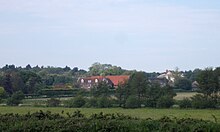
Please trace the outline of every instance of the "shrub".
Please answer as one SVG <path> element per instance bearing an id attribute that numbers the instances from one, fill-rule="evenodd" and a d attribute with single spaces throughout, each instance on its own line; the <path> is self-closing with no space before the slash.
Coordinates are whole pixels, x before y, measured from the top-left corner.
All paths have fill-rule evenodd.
<path id="1" fill-rule="evenodd" d="M 220 124 L 215 122 L 200 120 L 201 119 L 183 118 L 180 119 L 176 118 L 163 117 L 155 120 L 153 119 L 143 119 L 135 118 L 121 114 L 105 114 L 102 112 L 98 114 L 93 114 L 89 117 L 87 117 L 79 111 L 75 111 L 74 113 L 67 113 L 67 116 L 64 116 L 57 113 L 53 113 L 49 111 L 43 112 L 42 110 L 34 113 L 30 113 L 22 115 L 9 113 L 5 114 L 0 114 L 0 131 L 6 132 L 27 131 L 39 132 L 42 131 L 52 132 L 56 131 L 63 132 L 75 131 L 80 132 L 113 132 L 142 132 L 148 131 L 159 132 L 163 131 L 193 132 L 204 132 L 208 131 L 212 132 L 216 132 L 220 130 Z"/>
<path id="2" fill-rule="evenodd" d="M 6 97 L 6 92 L 3 87 L 0 87 L 0 101 L 1 99 Z"/>
<path id="3" fill-rule="evenodd" d="M 138 108 L 139 106 L 139 102 L 137 98 L 138 97 L 133 96 L 129 96 L 127 100 L 126 99 L 125 107 L 128 108 Z"/>
<path id="4" fill-rule="evenodd" d="M 79 108 L 85 105 L 86 101 L 85 100 L 82 96 L 77 96 L 77 97 L 70 99 L 64 102 L 64 106 L 68 107 Z"/>
<path id="5" fill-rule="evenodd" d="M 175 82 L 175 88 L 185 90 L 191 90 L 192 88 L 192 83 L 189 79 L 183 78 L 179 78 L 181 79 L 177 79 Z"/>
<path id="6" fill-rule="evenodd" d="M 174 101 L 172 97 L 168 96 L 164 96 L 160 97 L 157 101 L 157 107 L 160 108 L 170 108 L 174 103 Z"/>
<path id="7" fill-rule="evenodd" d="M 156 107 L 156 100 L 152 99 L 146 99 L 144 102 L 145 107 Z"/>
<path id="8" fill-rule="evenodd" d="M 73 103 L 74 107 L 80 108 L 80 107 L 84 106 L 86 102 L 84 98 L 81 96 L 77 96 L 79 97 L 75 97 Z"/>
<path id="9" fill-rule="evenodd" d="M 90 108 L 91 107 L 98 107 L 97 98 L 91 98 L 87 100 L 85 106 L 86 107 Z"/>
<path id="10" fill-rule="evenodd" d="M 8 104 L 6 105 L 15 106 L 16 106 L 20 104 L 25 97 L 23 93 L 24 92 L 19 91 L 17 92 L 16 92 L 9 98 L 8 98 L 6 103 Z"/>
<path id="11" fill-rule="evenodd" d="M 192 101 L 188 98 L 184 98 L 184 99 L 179 101 L 179 104 L 180 108 L 191 108 L 192 106 Z"/>
<path id="12" fill-rule="evenodd" d="M 74 98 L 73 98 L 66 100 L 62 103 L 64 103 L 64 107 L 69 107 L 69 108 L 73 107 L 73 104 Z"/>
<path id="13" fill-rule="evenodd" d="M 58 107 L 60 105 L 61 101 L 60 100 L 55 98 L 52 98 L 46 101 L 48 102 L 46 103 L 48 107 Z"/>
<path id="14" fill-rule="evenodd" d="M 220 96 L 217 97 L 217 102 L 216 107 L 219 108 L 220 108 Z"/>
<path id="15" fill-rule="evenodd" d="M 213 99 L 210 97 L 204 95 L 198 94 L 196 96 L 195 94 L 192 98 L 191 96 L 192 102 L 192 107 L 195 108 L 201 109 L 208 108 L 215 108 L 217 104 L 217 102 Z"/>
<path id="16" fill-rule="evenodd" d="M 101 108 L 105 108 L 112 107 L 112 103 L 111 100 L 106 97 L 100 97 L 102 98 L 98 98 L 97 103 L 98 107 Z"/>

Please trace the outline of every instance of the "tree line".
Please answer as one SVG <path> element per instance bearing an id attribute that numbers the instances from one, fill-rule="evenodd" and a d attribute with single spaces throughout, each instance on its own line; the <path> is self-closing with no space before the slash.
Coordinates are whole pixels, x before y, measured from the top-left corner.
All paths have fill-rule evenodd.
<path id="1" fill-rule="evenodd" d="M 146 76 L 144 72 L 137 72 L 131 75 L 130 79 L 127 82 L 120 85 L 115 89 L 114 89 L 109 85 L 105 82 L 100 83 L 96 86 L 91 89 L 89 98 L 82 97 L 83 91 L 80 92 L 77 97 L 71 99 L 64 102 L 64 107 L 73 107 L 77 108 L 82 107 L 92 107 L 105 108 L 112 107 L 135 108 L 147 107 L 160 108 L 169 108 L 177 104 L 181 108 L 217 108 L 220 106 L 219 87 L 219 80 L 215 78 L 219 78 L 216 71 L 217 69 L 214 70 L 209 68 L 209 69 L 202 70 L 198 77 L 199 83 L 206 82 L 205 85 L 200 85 L 199 93 L 194 96 L 190 98 L 186 98 L 182 100 L 178 101 L 174 100 L 173 98 L 176 94 L 173 87 L 168 85 L 161 87 L 158 83 L 150 82 Z M 60 106 L 57 104 L 58 100 L 52 99 L 47 101 L 50 106 Z M 211 76 L 214 79 L 210 79 Z M 115 97 L 117 98 L 112 98 L 112 96 Z"/>
<path id="2" fill-rule="evenodd" d="M 10 95 L 17 91 L 21 91 L 25 94 L 38 94 L 41 89 L 52 89 L 57 87 L 64 88 L 78 88 L 77 83 L 77 81 L 79 77 L 91 76 L 95 76 L 116 75 L 131 75 L 136 72 L 138 71 L 134 70 L 127 70 L 121 68 L 121 67 L 110 65 L 112 64 L 106 64 L 94 63 L 90 68 L 89 66 L 89 71 L 84 70 L 77 67 L 75 67 L 71 68 L 67 66 L 63 68 L 59 67 L 50 67 L 52 66 L 44 67 L 43 66 L 39 67 L 38 65 L 33 67 L 29 64 L 25 67 L 17 67 L 14 65 L 5 65 L 4 67 L 0 68 L 0 86 L 4 88 L 6 92 Z M 198 69 L 193 70 L 195 71 L 189 71 L 181 72 L 184 76 L 184 78 L 178 79 L 177 83 L 175 86 L 178 88 L 186 90 L 190 90 L 191 88 L 191 83 L 196 80 L 197 74 L 202 70 Z M 156 77 L 161 74 L 156 72 L 148 73 L 144 72 L 145 76 L 148 78 L 154 78 Z"/>
<path id="3" fill-rule="evenodd" d="M 49 90 L 61 87 L 64 89 L 78 89 L 77 95 L 85 95 L 85 91 L 89 96 L 96 98 L 101 98 L 107 101 L 112 95 L 116 97 L 117 103 L 120 107 L 133 107 L 135 108 L 143 106 L 150 107 L 168 107 L 173 106 L 174 102 L 173 98 L 175 95 L 174 89 L 178 89 L 191 90 L 191 84 L 193 81 L 197 81 L 199 85 L 199 89 L 198 89 L 201 94 L 196 96 L 191 99 L 187 99 L 183 100 L 182 104 L 188 104 L 183 107 L 189 107 L 193 105 L 201 103 L 199 101 L 195 103 L 189 102 L 193 100 L 195 101 L 203 99 L 203 103 L 207 103 L 198 105 L 198 106 L 211 107 L 216 107 L 219 102 L 220 76 L 220 67 L 216 68 L 196 69 L 193 71 L 174 71 L 178 74 L 182 74 L 184 77 L 177 77 L 174 85 L 172 86 L 168 85 L 161 87 L 160 84 L 154 82 L 150 82 L 148 78 L 157 77 L 160 73 L 155 72 L 151 73 L 142 72 L 125 70 L 120 67 L 114 66 L 107 64 L 94 63 L 89 69 L 88 71 L 81 69 L 76 68 L 78 67 L 71 68 L 67 66 L 63 68 L 57 67 L 38 67 L 40 66 L 31 67 L 29 64 L 25 67 L 17 67 L 14 65 L 7 65 L 1 68 L 0 69 L 0 98 L 17 98 L 17 94 L 21 95 L 22 94 L 27 95 L 34 94 L 38 94 L 42 93 L 42 90 Z M 92 88 L 90 92 L 79 89 L 77 85 L 77 78 L 84 76 L 91 76 L 94 75 L 130 75 L 130 79 L 125 83 L 118 86 L 118 88 L 114 88 L 110 87 L 103 82 L 96 86 Z"/>

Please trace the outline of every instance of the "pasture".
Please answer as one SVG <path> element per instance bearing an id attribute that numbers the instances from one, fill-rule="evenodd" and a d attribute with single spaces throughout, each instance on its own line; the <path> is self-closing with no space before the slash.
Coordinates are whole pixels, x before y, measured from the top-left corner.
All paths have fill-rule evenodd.
<path id="1" fill-rule="evenodd" d="M 175 97 L 173 98 L 176 100 L 183 100 L 184 98 L 188 98 L 192 97 L 197 94 L 199 93 L 196 92 L 177 92 Z"/>
<path id="2" fill-rule="evenodd" d="M 219 121 L 220 121 L 220 110 L 204 109 L 205 110 L 185 109 L 159 109 L 147 108 L 133 109 L 113 108 L 74 108 L 50 107 L 17 107 L 1 106 L 0 109 L 0 113 L 3 114 L 8 113 L 12 113 L 25 114 L 29 112 L 31 113 L 42 110 L 45 111 L 50 111 L 54 113 L 59 113 L 65 115 L 66 115 L 67 112 L 72 113 L 77 110 L 80 110 L 84 115 L 89 116 L 95 113 L 99 113 L 102 112 L 106 114 L 107 113 L 121 113 L 125 115 L 129 115 L 133 117 L 137 117 L 143 119 L 151 118 L 154 119 L 158 119 L 163 117 L 166 116 L 173 118 L 177 117 L 178 118 L 188 118 L 201 119 L 206 120 L 215 121 L 214 117 L 215 118 Z"/>
<path id="3" fill-rule="evenodd" d="M 37 98 L 35 99 L 25 99 L 23 100 L 23 104 L 27 105 L 36 106 L 41 105 L 45 105 L 47 100 L 51 98 Z M 176 93 L 177 95 L 173 98 L 176 100 L 183 100 L 185 98 L 189 98 L 199 93 L 195 92 L 178 92 Z M 60 99 L 62 101 L 67 100 L 73 97 L 63 97 L 61 98 L 57 98 Z"/>

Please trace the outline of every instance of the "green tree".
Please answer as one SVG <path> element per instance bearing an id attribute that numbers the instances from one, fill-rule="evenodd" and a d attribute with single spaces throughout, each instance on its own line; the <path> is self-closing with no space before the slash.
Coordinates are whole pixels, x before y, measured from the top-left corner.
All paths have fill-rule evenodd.
<path id="1" fill-rule="evenodd" d="M 174 103 L 174 99 L 172 97 L 168 96 L 164 96 L 160 97 L 157 101 L 157 107 L 162 108 L 170 108 Z"/>
<path id="2" fill-rule="evenodd" d="M 159 97 L 160 99 L 161 94 L 160 90 L 161 90 L 160 84 L 156 83 L 151 83 L 149 87 L 146 91 L 146 98 L 143 103 L 144 103 L 146 107 L 156 107 L 156 104 Z"/>
<path id="3" fill-rule="evenodd" d="M 42 83 L 48 86 L 52 86 L 54 83 L 54 76 L 50 75 L 46 75 L 42 77 Z"/>
<path id="4" fill-rule="evenodd" d="M 122 84 L 118 84 L 120 85 L 116 88 L 115 92 L 115 96 L 116 96 L 120 107 L 124 106 L 125 105 L 126 97 L 126 90 L 128 89 L 127 86 L 128 88 L 128 83 L 126 82 Z"/>
<path id="5" fill-rule="evenodd" d="M 110 96 L 110 90 L 112 89 L 112 85 L 111 87 L 107 82 L 103 81 L 99 83 L 97 84 L 99 85 L 97 85 L 93 87 L 92 87 L 90 92 L 92 96 L 97 97 L 106 97 Z"/>
<path id="6" fill-rule="evenodd" d="M 138 102 L 142 102 L 143 98 L 144 100 L 146 96 L 146 92 L 148 88 L 148 81 L 147 77 L 146 77 L 144 72 L 137 72 L 133 74 L 129 80 L 128 85 L 130 86 L 128 87 L 130 90 L 130 92 L 128 96 L 130 95 L 137 96 L 137 98 Z M 141 103 L 138 103 L 139 107 L 141 106 Z"/>
<path id="7" fill-rule="evenodd" d="M 69 77 L 65 75 L 66 76 L 62 75 L 63 76 L 59 75 L 55 75 L 54 77 L 53 75 L 54 80 L 53 85 L 61 84 L 65 84 L 71 82 L 72 81 L 71 77 Z"/>
<path id="8" fill-rule="evenodd" d="M 23 93 L 24 92 L 19 91 L 14 93 L 13 93 L 11 97 L 9 99 L 8 97 L 7 104 L 7 105 L 14 106 L 16 106 L 22 102 L 22 101 L 25 97 Z"/>
<path id="9" fill-rule="evenodd" d="M 60 105 L 61 101 L 60 100 L 55 98 L 50 98 L 52 99 L 47 100 L 47 106 L 50 107 L 58 107 Z"/>
<path id="10" fill-rule="evenodd" d="M 71 68 L 67 66 L 66 67 L 62 69 L 66 72 L 67 72 L 71 70 Z"/>
<path id="11" fill-rule="evenodd" d="M 151 83 L 148 89 L 147 90 L 146 95 L 146 99 L 144 101 L 145 106 L 148 107 L 156 107 L 159 102 L 157 101 L 161 99 L 161 97 L 166 97 L 167 100 L 169 96 L 170 100 L 171 99 L 177 94 L 173 91 L 173 88 L 169 86 L 161 87 L 160 84 L 156 83 Z"/>
<path id="12" fill-rule="evenodd" d="M 1 99 L 6 97 L 6 93 L 3 87 L 0 87 L 0 101 Z"/>
<path id="13" fill-rule="evenodd" d="M 97 76 L 101 75 L 103 76 L 110 75 L 121 75 L 125 70 L 124 71 L 121 67 L 113 66 L 110 64 L 102 64 L 98 62 L 97 62 L 93 64 L 92 65 L 89 69 L 89 70 L 88 74 L 91 75 L 95 76 L 99 75 Z"/>
<path id="14" fill-rule="evenodd" d="M 23 81 L 25 85 L 25 88 L 21 91 L 24 91 L 22 92 L 26 94 L 30 94 L 37 93 L 39 91 L 39 87 L 38 87 L 40 83 L 41 85 L 42 81 L 41 77 L 37 74 L 31 71 L 20 71 L 20 73 L 19 74 Z"/>
<path id="15" fill-rule="evenodd" d="M 184 98 L 184 99 L 179 101 L 179 104 L 180 108 L 191 108 L 192 106 L 192 101 L 188 98 Z"/>
<path id="16" fill-rule="evenodd" d="M 32 68 L 30 64 L 29 64 L 24 68 L 27 70 L 31 70 Z"/>
<path id="17" fill-rule="evenodd" d="M 219 79 L 217 75 L 215 73 L 212 68 L 206 68 L 206 69 L 200 72 L 200 74 L 199 74 L 197 79 L 199 84 L 199 88 L 200 88 L 202 93 L 206 96 L 210 96 L 214 98 L 216 98 L 218 96 L 219 88 L 218 84 L 219 80 L 217 79 Z"/>
<path id="18" fill-rule="evenodd" d="M 189 79 L 183 78 L 179 78 L 179 79 L 175 81 L 175 88 L 177 89 L 190 90 L 192 89 L 192 83 Z"/>
<path id="19" fill-rule="evenodd" d="M 27 90 L 26 92 L 29 94 L 31 94 L 36 93 L 40 90 L 38 86 L 40 85 L 38 85 L 41 81 L 42 80 L 38 77 L 30 77 L 27 83 L 26 82 Z"/>
<path id="20" fill-rule="evenodd" d="M 4 76 L 3 81 L 3 87 L 4 87 L 6 92 L 10 95 L 14 94 L 13 93 L 13 91 L 11 79 L 11 75 L 8 73 L 7 72 Z"/>
<path id="21" fill-rule="evenodd" d="M 201 94 L 198 94 L 194 95 L 192 98 L 191 96 L 192 103 L 192 107 L 195 108 L 201 109 L 210 108 L 215 108 L 217 103 L 215 102 L 217 101 L 209 96 Z"/>
<path id="22" fill-rule="evenodd" d="M 195 69 L 192 73 L 192 74 L 189 79 L 193 82 L 196 81 L 199 75 L 202 70 L 200 69 Z"/>
<path id="23" fill-rule="evenodd" d="M 99 75 L 104 71 L 105 67 L 101 64 L 97 62 L 93 64 L 91 65 L 93 66 L 89 67 L 89 74 L 95 76 Z"/>
<path id="24" fill-rule="evenodd" d="M 98 107 L 98 98 L 97 98 L 92 97 L 88 99 L 85 105 L 87 105 L 85 106 L 89 108 L 92 107 L 96 107 L 94 108 Z"/>
<path id="25" fill-rule="evenodd" d="M 140 102 L 136 96 L 129 96 L 126 101 L 125 106 L 127 108 L 136 108 L 140 107 Z"/>
<path id="26" fill-rule="evenodd" d="M 218 67 L 214 70 L 215 76 L 217 79 L 217 88 L 219 92 L 220 90 L 220 67 Z"/>
<path id="27" fill-rule="evenodd" d="M 74 108 L 79 108 L 84 106 L 86 102 L 86 100 L 81 96 L 77 96 L 77 97 L 70 99 L 65 102 L 65 106 L 67 107 Z"/>
<path id="28" fill-rule="evenodd" d="M 13 72 L 11 75 L 11 81 L 13 92 L 20 91 L 24 91 L 25 87 L 24 81 L 23 81 L 22 77 L 21 77 L 19 72 Z"/>
<path id="29" fill-rule="evenodd" d="M 107 108 L 112 107 L 112 104 L 110 99 L 106 97 L 102 97 L 98 98 L 97 102 L 97 106 L 100 108 Z"/>

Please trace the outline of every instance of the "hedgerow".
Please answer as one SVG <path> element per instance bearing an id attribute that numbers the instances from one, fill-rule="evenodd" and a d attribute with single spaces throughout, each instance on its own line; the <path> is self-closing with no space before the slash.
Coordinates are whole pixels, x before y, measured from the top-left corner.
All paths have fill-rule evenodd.
<path id="1" fill-rule="evenodd" d="M 182 118 L 182 119 L 166 117 L 157 120 L 149 119 L 143 119 L 135 118 L 118 113 L 114 114 L 105 114 L 102 112 L 98 114 L 94 114 L 89 117 L 87 117 L 80 112 L 81 111 L 76 111 L 72 113 L 65 113 L 68 115 L 58 114 L 52 113 L 48 111 L 46 112 L 41 111 L 33 113 L 28 113 L 24 115 L 14 114 L 0 114 L 0 130 L 5 132 L 10 131 L 17 131 L 15 132 L 24 131 L 29 131 L 40 132 L 45 131 L 49 132 L 60 131 L 87 132 L 131 132 L 166 131 L 176 131 L 183 132 L 188 131 L 186 132 L 195 131 L 220 131 L 220 124 L 216 122 L 195 119 L 189 118 Z"/>

